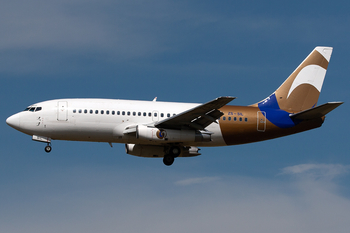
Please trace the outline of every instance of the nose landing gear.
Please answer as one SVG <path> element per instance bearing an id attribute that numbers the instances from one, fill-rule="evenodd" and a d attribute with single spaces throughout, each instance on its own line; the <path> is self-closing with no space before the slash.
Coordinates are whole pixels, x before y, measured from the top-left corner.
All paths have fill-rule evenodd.
<path id="1" fill-rule="evenodd" d="M 51 152 L 52 148 L 50 143 L 49 142 L 45 148 L 45 152 L 47 152 L 47 153 Z"/>
<path id="2" fill-rule="evenodd" d="M 41 142 L 47 143 L 47 146 L 45 148 L 45 152 L 49 153 L 49 151 L 50 153 L 52 149 L 51 144 L 51 138 L 43 136 L 33 135 L 32 138 L 32 140 L 36 141 Z"/>

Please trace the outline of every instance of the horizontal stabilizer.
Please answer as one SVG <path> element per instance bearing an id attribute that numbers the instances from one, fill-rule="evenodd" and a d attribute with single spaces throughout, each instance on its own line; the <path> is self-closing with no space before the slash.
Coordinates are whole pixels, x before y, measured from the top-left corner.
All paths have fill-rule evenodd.
<path id="1" fill-rule="evenodd" d="M 342 102 L 331 102 L 324 104 L 298 113 L 294 114 L 290 114 L 290 118 L 291 118 L 294 120 L 309 120 L 322 117 L 336 108 L 342 104 L 344 103 Z"/>

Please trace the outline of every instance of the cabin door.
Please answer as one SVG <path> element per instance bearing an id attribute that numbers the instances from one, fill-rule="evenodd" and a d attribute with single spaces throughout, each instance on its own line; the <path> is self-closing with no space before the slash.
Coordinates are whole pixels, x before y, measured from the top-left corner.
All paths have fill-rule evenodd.
<path id="1" fill-rule="evenodd" d="M 57 120 L 60 121 L 67 121 L 68 119 L 68 105 L 67 101 L 60 101 L 59 100 L 58 105 Z"/>
<path id="2" fill-rule="evenodd" d="M 157 111 L 153 111 L 152 114 L 152 121 L 154 122 L 158 122 L 159 120 L 159 112 Z"/>
<path id="3" fill-rule="evenodd" d="M 262 111 L 258 111 L 257 114 L 257 131 L 261 132 L 265 132 L 266 128 L 266 112 Z"/>

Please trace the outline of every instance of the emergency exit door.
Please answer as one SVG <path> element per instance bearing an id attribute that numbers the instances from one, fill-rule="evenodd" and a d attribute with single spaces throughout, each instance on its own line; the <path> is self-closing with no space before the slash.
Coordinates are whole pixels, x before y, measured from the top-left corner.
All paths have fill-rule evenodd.
<path id="1" fill-rule="evenodd" d="M 67 121 L 68 119 L 68 103 L 65 101 L 60 101 L 59 100 L 58 105 L 57 120 L 60 121 Z"/>
<path id="2" fill-rule="evenodd" d="M 257 131 L 261 132 L 265 132 L 266 128 L 266 112 L 262 111 L 258 111 L 257 114 Z"/>

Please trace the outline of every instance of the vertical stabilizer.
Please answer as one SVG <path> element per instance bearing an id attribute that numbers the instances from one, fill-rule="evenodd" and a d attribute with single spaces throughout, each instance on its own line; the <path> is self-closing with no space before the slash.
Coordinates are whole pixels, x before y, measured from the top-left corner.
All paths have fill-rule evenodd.
<path id="1" fill-rule="evenodd" d="M 298 67 L 294 71 L 282 85 L 269 97 L 259 103 L 259 106 L 263 105 L 266 107 L 278 108 L 290 112 L 300 112 L 315 107 L 317 103 L 331 55 L 333 48 L 331 47 L 316 47 Z"/>

